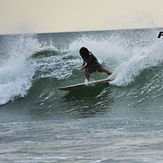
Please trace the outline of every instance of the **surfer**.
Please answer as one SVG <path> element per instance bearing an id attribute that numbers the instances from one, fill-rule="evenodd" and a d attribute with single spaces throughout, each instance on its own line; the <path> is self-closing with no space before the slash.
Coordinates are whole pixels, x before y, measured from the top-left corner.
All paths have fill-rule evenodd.
<path id="1" fill-rule="evenodd" d="M 106 74 L 111 75 L 111 73 L 109 71 L 102 67 L 102 65 L 98 62 L 97 58 L 87 49 L 88 48 L 82 47 L 79 51 L 81 58 L 82 56 L 83 61 L 82 68 L 79 70 L 85 70 L 85 75 L 88 81 L 89 81 L 89 73 L 95 72 L 97 71 L 101 72 L 105 72 Z"/>

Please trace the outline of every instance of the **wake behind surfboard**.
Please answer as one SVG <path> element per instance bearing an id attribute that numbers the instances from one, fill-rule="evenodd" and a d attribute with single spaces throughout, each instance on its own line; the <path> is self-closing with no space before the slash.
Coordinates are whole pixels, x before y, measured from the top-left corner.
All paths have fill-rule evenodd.
<path id="1" fill-rule="evenodd" d="M 86 83 L 82 83 L 66 86 L 65 86 L 57 88 L 59 90 L 70 91 L 76 89 L 74 88 L 79 88 L 91 86 L 102 84 L 109 84 L 109 81 L 112 81 L 108 79 L 103 79 L 94 81 L 88 83 L 88 86 Z"/>

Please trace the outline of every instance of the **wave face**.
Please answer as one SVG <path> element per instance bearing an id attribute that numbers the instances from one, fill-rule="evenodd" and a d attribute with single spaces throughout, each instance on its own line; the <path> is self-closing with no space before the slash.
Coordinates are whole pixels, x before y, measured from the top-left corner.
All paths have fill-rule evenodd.
<path id="1" fill-rule="evenodd" d="M 85 46 L 95 55 L 105 68 L 109 69 L 112 73 L 113 82 L 110 84 L 113 86 L 98 88 L 99 87 L 89 88 L 87 93 L 83 92 L 84 96 L 91 92 L 93 97 L 98 98 L 98 101 L 91 101 L 92 106 L 97 107 L 104 108 L 108 106 L 108 98 L 112 98 L 114 102 L 117 106 L 121 106 L 123 98 L 124 105 L 137 107 L 142 106 L 155 106 L 162 103 L 163 91 L 163 45 L 163 39 L 158 39 L 157 37 L 160 30 L 158 29 L 144 29 L 139 30 L 130 30 L 110 31 L 92 32 L 70 33 L 46 34 L 20 35 L 0 36 L 0 104 L 1 106 L 10 102 L 14 105 L 22 100 L 24 105 L 25 104 L 30 101 L 32 107 L 40 107 L 53 108 L 68 107 L 66 102 L 63 100 L 71 101 L 69 108 L 77 107 L 75 98 L 83 102 L 85 98 L 78 97 L 77 93 L 74 94 L 57 91 L 56 88 L 60 86 L 82 82 L 85 80 L 84 73 L 79 70 L 81 66 L 82 62 L 78 52 L 81 47 Z M 106 74 L 99 73 L 91 74 L 91 80 L 94 80 L 107 77 Z M 86 105 L 79 105 L 79 107 L 88 107 Z M 80 93 L 82 95 L 82 89 Z"/>

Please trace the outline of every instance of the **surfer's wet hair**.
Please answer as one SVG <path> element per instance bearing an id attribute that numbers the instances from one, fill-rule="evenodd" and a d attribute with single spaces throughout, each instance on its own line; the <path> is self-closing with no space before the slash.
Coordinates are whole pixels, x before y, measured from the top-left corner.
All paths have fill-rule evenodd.
<path id="1" fill-rule="evenodd" d="M 84 47 L 82 47 L 79 51 L 80 54 L 83 59 L 86 58 L 90 57 L 89 56 L 89 52 L 90 53 L 88 49 Z"/>

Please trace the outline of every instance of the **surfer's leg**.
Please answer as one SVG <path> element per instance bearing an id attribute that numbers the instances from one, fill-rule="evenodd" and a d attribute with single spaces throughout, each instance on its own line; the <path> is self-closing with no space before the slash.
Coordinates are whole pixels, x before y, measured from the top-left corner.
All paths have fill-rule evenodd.
<path id="1" fill-rule="evenodd" d="M 88 68 L 89 67 L 85 68 L 85 75 L 88 81 L 89 81 L 89 72 Z"/>
<path id="2" fill-rule="evenodd" d="M 111 72 L 107 70 L 104 68 L 100 68 L 99 70 L 100 72 L 104 72 L 109 75 L 111 75 Z"/>

